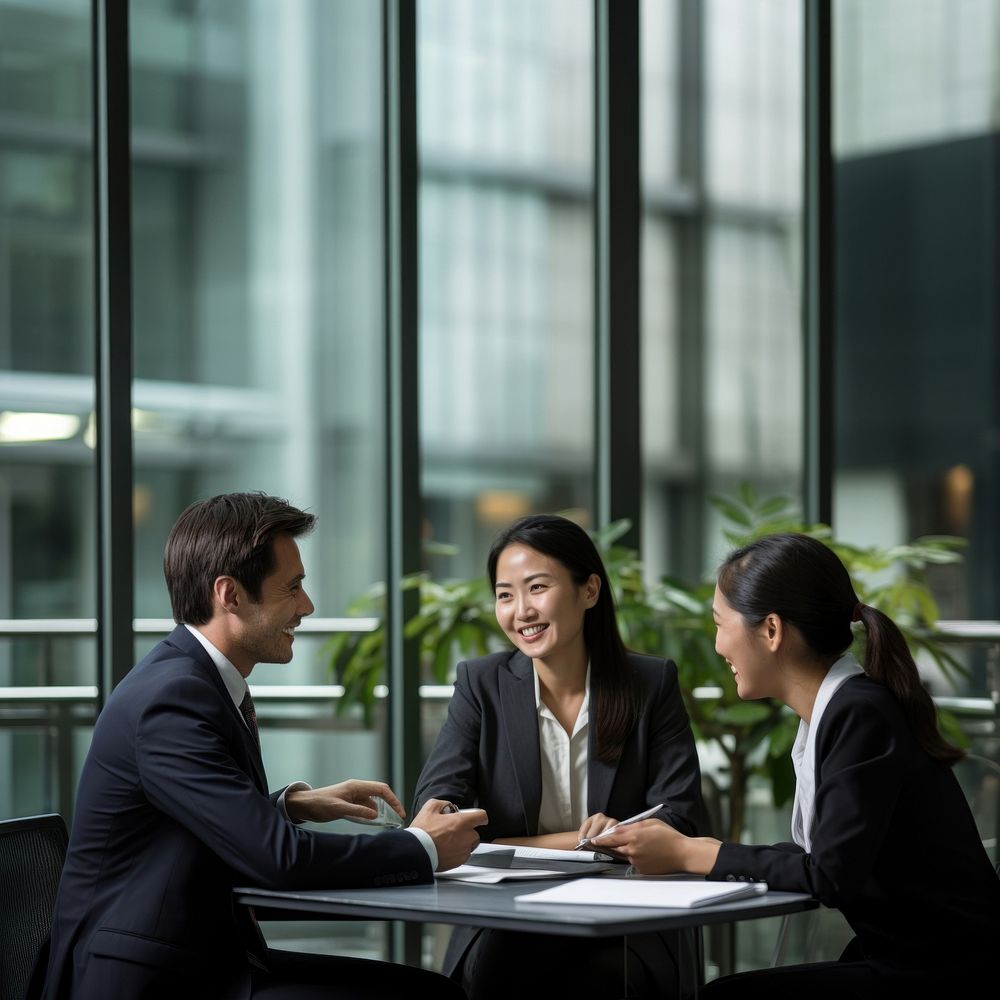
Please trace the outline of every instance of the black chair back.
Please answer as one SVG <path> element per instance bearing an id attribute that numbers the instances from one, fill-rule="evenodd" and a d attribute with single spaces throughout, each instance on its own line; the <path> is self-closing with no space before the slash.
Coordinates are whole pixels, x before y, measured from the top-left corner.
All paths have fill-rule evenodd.
<path id="1" fill-rule="evenodd" d="M 58 813 L 0 821 L 0 1000 L 20 1000 L 24 997 L 39 950 L 47 941 L 60 877 L 67 849 L 68 835 L 65 822 Z"/>

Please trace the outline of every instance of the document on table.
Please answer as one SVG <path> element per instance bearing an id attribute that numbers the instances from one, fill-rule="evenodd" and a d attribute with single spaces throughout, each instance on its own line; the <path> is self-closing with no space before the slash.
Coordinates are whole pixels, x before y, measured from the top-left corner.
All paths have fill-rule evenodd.
<path id="1" fill-rule="evenodd" d="M 479 884 L 493 884 L 510 880 L 523 880 L 553 878 L 567 878 L 567 873 L 563 871 L 536 869 L 489 868 L 465 864 L 449 870 L 435 873 L 436 878 L 453 880 Z"/>
<path id="2" fill-rule="evenodd" d="M 493 869 L 547 869 L 567 874 L 593 874 L 622 868 L 621 863 L 614 862 L 609 856 L 597 851 L 563 850 L 510 845 L 480 844 L 473 851 L 465 864 Z"/>
<path id="3" fill-rule="evenodd" d="M 767 891 L 767 884 L 760 882 L 747 883 L 713 882 L 700 879 L 676 879 L 654 880 L 582 878 L 533 893 L 517 896 L 517 902 L 529 903 L 658 907 L 663 908 L 688 908 L 761 895 Z"/>

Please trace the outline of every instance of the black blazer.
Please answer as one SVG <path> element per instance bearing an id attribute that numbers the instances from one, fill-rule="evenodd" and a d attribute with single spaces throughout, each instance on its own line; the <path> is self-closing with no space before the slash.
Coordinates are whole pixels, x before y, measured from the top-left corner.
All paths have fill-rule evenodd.
<path id="1" fill-rule="evenodd" d="M 984 849 L 968 804 L 951 768 L 932 759 L 915 740 L 900 704 L 886 688 L 862 675 L 847 680 L 832 697 L 818 725 L 816 744 L 816 794 L 810 853 L 791 843 L 755 847 L 724 842 L 709 878 L 763 880 L 773 889 L 811 893 L 826 905 L 840 909 L 857 936 L 851 953 L 898 968 L 925 969 L 941 964 L 961 967 L 964 957 L 981 962 L 1000 942 L 1000 882 Z"/>
<path id="2" fill-rule="evenodd" d="M 488 812 L 489 824 L 480 830 L 482 840 L 536 835 L 541 801 L 541 770 L 537 712 L 531 659 L 519 651 L 506 651 L 459 664 L 447 718 L 418 780 L 414 810 L 431 798 L 445 798 L 462 807 L 480 806 Z M 670 660 L 630 653 L 627 660 L 640 685 L 642 712 L 618 763 L 607 763 L 596 758 L 596 725 L 592 712 L 589 729 L 588 784 L 588 815 L 601 812 L 621 820 L 661 801 L 665 808 L 655 815 L 687 834 L 705 833 L 699 762 L 689 720 L 679 689 L 676 665 Z M 479 931 L 460 927 L 453 932 L 443 969 L 450 975 Z"/>
<path id="3" fill-rule="evenodd" d="M 153 995 L 169 981 L 173 995 L 249 997 L 250 983 L 246 946 L 232 901 L 232 886 L 243 883 L 285 889 L 429 882 L 433 877 L 426 852 L 414 836 L 404 831 L 358 836 L 312 832 L 288 822 L 276 806 L 280 791 L 268 796 L 261 756 L 207 652 L 185 627 L 179 626 L 122 680 L 99 716 L 79 784 L 72 833 L 55 908 L 44 997 L 83 1000 Z"/>

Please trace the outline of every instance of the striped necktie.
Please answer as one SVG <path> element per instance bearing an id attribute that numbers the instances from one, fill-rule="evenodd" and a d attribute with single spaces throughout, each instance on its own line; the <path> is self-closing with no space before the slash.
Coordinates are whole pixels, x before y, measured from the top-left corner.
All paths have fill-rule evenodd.
<path id="1" fill-rule="evenodd" d="M 240 711 L 243 716 L 259 750 L 260 750 L 260 741 L 256 714 L 253 702 L 249 690 L 247 690 L 239 707 Z"/>

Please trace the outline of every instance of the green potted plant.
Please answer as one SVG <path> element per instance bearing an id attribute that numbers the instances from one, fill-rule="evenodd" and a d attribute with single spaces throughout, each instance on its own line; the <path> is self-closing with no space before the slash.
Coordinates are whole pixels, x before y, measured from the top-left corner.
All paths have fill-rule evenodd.
<path id="1" fill-rule="evenodd" d="M 794 715 L 771 701 L 740 702 L 726 664 L 715 652 L 715 629 L 711 611 L 715 580 L 705 579 L 690 583 L 668 578 L 650 584 L 637 551 L 618 543 L 630 525 L 618 521 L 593 533 L 614 589 L 621 630 L 627 646 L 637 651 L 669 656 L 677 662 L 684 696 L 697 740 L 715 746 L 725 763 L 722 769 L 728 813 L 721 834 L 738 840 L 744 828 L 748 785 L 754 773 L 767 776 L 776 807 L 792 795 L 794 781 L 789 754 L 799 720 Z M 948 537 L 923 537 L 908 544 L 883 548 L 855 546 L 836 540 L 827 525 L 803 523 L 789 497 L 760 498 L 745 484 L 734 497 L 716 497 L 711 501 L 722 517 L 725 542 L 732 548 L 776 531 L 799 531 L 813 535 L 832 547 L 846 564 L 861 598 L 896 619 L 915 654 L 927 654 L 947 677 L 954 677 L 964 669 L 935 639 L 932 628 L 939 615 L 924 574 L 929 564 L 959 561 L 961 540 Z M 494 597 L 485 578 L 438 580 L 418 573 L 405 581 L 406 588 L 420 588 L 420 609 L 406 624 L 406 635 L 419 641 L 423 668 L 435 683 L 449 683 L 456 662 L 503 647 L 506 641 L 493 616 Z M 348 613 L 376 617 L 380 623 L 370 634 L 344 633 L 331 638 L 326 647 L 332 671 L 345 690 L 338 709 L 359 705 L 370 720 L 376 685 L 385 681 L 384 585 L 378 583 Z M 950 737 L 964 743 L 964 737 L 950 718 L 942 717 Z"/>

